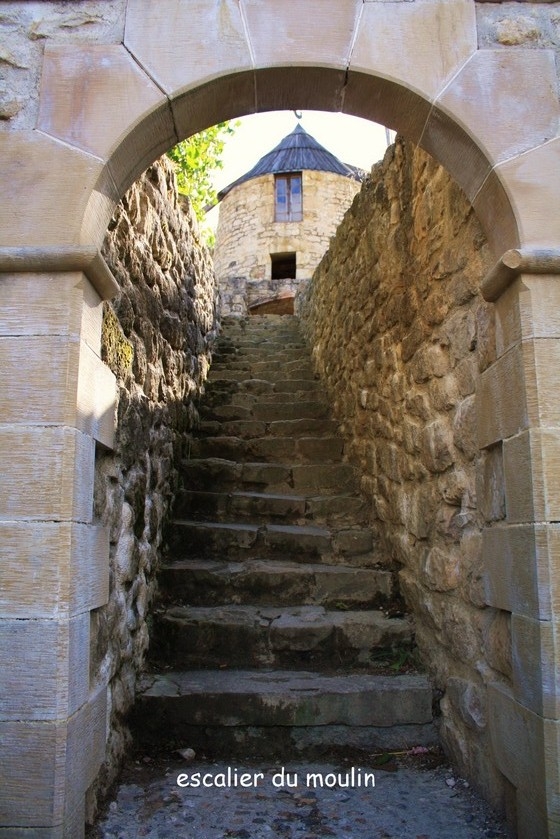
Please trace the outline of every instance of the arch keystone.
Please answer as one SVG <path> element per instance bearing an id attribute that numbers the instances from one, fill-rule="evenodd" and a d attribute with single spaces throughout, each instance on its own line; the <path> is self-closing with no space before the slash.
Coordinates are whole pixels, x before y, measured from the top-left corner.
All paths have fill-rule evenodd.
<path id="1" fill-rule="evenodd" d="M 335 3 L 326 3 L 322 0 L 308 0 L 304 3 L 299 0 L 269 0 L 265 4 L 260 0 L 241 0 L 247 22 L 249 37 L 256 67 L 285 66 L 291 65 L 346 68 L 349 62 L 356 29 L 363 6 L 362 0 L 339 0 Z"/>

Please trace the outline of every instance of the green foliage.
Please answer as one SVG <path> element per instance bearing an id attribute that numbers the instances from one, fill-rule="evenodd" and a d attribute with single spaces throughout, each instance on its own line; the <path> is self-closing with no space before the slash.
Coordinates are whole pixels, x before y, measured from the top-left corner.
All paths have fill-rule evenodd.
<path id="1" fill-rule="evenodd" d="M 221 122 L 182 141 L 168 152 L 168 156 L 175 164 L 179 191 L 188 196 L 196 216 L 204 229 L 205 209 L 214 205 L 218 199 L 212 184 L 212 173 L 224 166 L 221 158 L 226 140 L 233 134 L 238 123 Z M 208 239 L 208 230 L 205 235 Z"/>

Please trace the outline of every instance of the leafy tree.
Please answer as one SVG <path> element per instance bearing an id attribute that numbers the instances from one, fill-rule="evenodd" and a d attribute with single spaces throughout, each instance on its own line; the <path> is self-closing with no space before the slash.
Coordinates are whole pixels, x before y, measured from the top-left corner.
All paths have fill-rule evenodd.
<path id="1" fill-rule="evenodd" d="M 184 140 L 170 150 L 167 154 L 175 164 L 179 192 L 188 196 L 196 216 L 201 224 L 201 228 L 209 244 L 213 244 L 213 234 L 204 225 L 206 209 L 216 204 L 217 196 L 212 184 L 212 175 L 214 171 L 223 167 L 222 155 L 225 143 L 234 132 L 239 123 L 221 122 Z"/>

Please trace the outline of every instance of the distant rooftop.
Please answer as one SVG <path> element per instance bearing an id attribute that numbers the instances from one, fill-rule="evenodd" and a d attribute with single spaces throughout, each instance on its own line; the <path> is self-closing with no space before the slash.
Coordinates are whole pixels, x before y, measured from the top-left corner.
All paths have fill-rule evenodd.
<path id="1" fill-rule="evenodd" d="M 230 190 L 242 183 L 251 179 L 268 174 L 275 174 L 308 170 L 330 172 L 360 181 L 364 180 L 365 172 L 351 165 L 343 163 L 304 130 L 302 126 L 298 123 L 294 130 L 289 134 L 273 149 L 261 158 L 251 170 L 221 190 L 218 194 L 218 200 L 222 199 Z"/>

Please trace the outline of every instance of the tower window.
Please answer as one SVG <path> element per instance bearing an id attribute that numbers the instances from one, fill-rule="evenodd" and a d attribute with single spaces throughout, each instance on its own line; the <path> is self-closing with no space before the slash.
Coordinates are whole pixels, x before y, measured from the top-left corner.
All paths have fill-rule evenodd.
<path id="1" fill-rule="evenodd" d="M 302 221 L 302 177 L 300 172 L 296 174 L 275 175 L 275 222 Z"/>
<path id="2" fill-rule="evenodd" d="M 296 279 L 296 252 L 292 253 L 281 253 L 271 254 L 271 280 Z"/>

